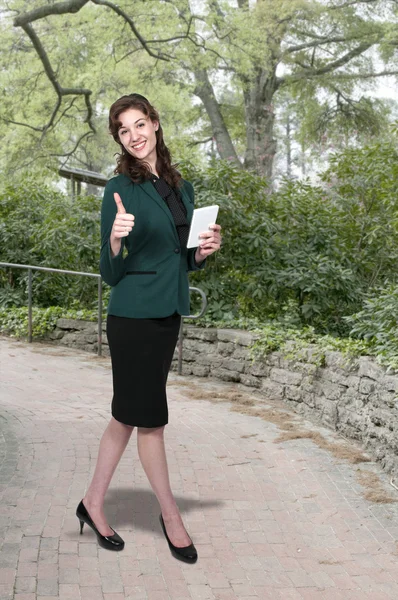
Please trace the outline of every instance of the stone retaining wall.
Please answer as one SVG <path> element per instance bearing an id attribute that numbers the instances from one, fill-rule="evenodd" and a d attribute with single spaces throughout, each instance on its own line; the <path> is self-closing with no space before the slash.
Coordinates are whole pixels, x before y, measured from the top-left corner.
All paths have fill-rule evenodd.
<path id="1" fill-rule="evenodd" d="M 289 359 L 277 352 L 273 352 L 260 362 L 253 362 L 250 356 L 250 347 L 256 337 L 252 333 L 236 330 L 219 330 L 185 326 L 183 361 L 183 373 L 204 377 L 211 376 L 226 381 L 237 382 L 260 391 L 259 402 L 275 399 L 281 400 L 306 416 L 318 418 L 321 422 L 340 432 L 346 437 L 357 440 L 378 460 L 387 471 L 398 475 L 398 375 L 390 375 L 370 357 L 361 357 L 349 365 L 339 352 L 326 352 L 325 365 L 321 367 L 316 365 L 316 352 L 311 347 L 296 359 Z M 65 319 L 60 319 L 51 338 L 59 343 L 89 351 L 97 352 L 97 324 Z M 104 324 L 103 355 L 109 354 Z M 176 370 L 177 352 L 172 367 Z"/>

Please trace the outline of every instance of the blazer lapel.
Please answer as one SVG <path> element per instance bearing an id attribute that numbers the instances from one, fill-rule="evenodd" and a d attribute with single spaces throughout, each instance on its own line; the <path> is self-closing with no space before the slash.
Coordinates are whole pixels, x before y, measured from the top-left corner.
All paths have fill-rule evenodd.
<path id="1" fill-rule="evenodd" d="M 187 211 L 187 219 L 188 223 L 190 223 L 192 219 L 193 211 L 193 206 L 188 194 L 186 191 L 184 186 L 183 185 L 180 189 L 179 187 L 180 194 Z"/>
<path id="2" fill-rule="evenodd" d="M 165 213 L 169 219 L 172 224 L 175 231 L 177 235 L 177 233 L 174 221 L 170 211 L 166 205 L 165 201 L 161 197 L 154 188 L 153 184 L 149 181 L 146 181 L 138 185 L 152 198 Z"/>

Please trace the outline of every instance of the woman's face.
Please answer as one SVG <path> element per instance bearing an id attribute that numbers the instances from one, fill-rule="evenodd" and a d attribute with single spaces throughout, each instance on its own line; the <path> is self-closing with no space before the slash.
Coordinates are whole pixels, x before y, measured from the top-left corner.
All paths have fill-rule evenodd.
<path id="1" fill-rule="evenodd" d="M 126 151 L 139 160 L 143 160 L 148 163 L 154 165 L 156 164 L 156 132 L 159 126 L 158 122 L 154 122 L 138 109 L 130 108 L 119 115 L 119 119 L 121 123 L 118 132 L 119 139 Z"/>

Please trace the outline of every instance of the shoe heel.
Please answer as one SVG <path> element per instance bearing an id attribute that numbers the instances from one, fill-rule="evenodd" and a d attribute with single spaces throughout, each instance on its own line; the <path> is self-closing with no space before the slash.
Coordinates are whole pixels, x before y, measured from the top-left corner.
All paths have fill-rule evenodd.
<path id="1" fill-rule="evenodd" d="M 83 533 L 84 521 L 80 519 L 79 518 L 80 524 L 80 535 L 84 534 Z"/>

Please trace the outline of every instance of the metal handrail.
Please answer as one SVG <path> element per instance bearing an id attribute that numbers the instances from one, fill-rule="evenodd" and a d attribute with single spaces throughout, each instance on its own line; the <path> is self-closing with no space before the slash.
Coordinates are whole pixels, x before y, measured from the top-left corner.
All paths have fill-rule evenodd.
<path id="1" fill-rule="evenodd" d="M 102 279 L 100 274 L 82 272 L 37 266 L 33 265 L 27 265 L 12 263 L 0 262 L 0 267 L 19 268 L 28 269 L 28 342 L 31 343 L 33 338 L 32 331 L 33 331 L 32 310 L 32 270 L 84 276 L 98 278 L 98 330 L 97 334 L 98 340 L 98 356 L 102 356 Z M 204 314 L 207 307 L 207 299 L 205 293 L 200 288 L 190 287 L 190 292 L 194 291 L 199 293 L 202 299 L 202 306 L 200 312 L 195 315 L 187 315 L 182 317 L 180 326 L 178 348 L 178 375 L 182 373 L 183 330 L 183 319 L 198 319 Z"/>

